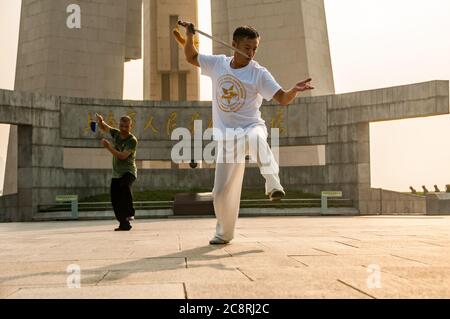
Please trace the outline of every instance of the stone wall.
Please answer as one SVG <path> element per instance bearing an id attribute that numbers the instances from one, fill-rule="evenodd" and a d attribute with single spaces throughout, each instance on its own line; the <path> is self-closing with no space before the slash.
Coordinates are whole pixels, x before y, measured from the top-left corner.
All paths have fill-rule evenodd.
<path id="1" fill-rule="evenodd" d="M 390 215 L 394 214 L 399 215 L 425 215 L 427 212 L 427 207 L 425 197 L 417 195 L 401 193 L 382 189 L 369 189 L 370 199 L 370 214 L 385 215 Z"/>
<path id="2" fill-rule="evenodd" d="M 202 119 L 206 130 L 211 118 L 211 102 L 177 102 L 131 101 L 62 97 L 32 93 L 0 90 L 0 122 L 17 125 L 18 137 L 18 195 L 16 203 L 14 197 L 0 197 L 0 207 L 12 206 L 21 207 L 8 216 L 4 211 L 0 211 L 0 220 L 31 220 L 39 205 L 51 203 L 57 194 L 78 194 L 82 197 L 108 193 L 110 170 L 94 169 L 74 169 L 64 168 L 64 148 L 88 148 L 99 149 L 99 135 L 90 132 L 89 121 L 95 112 L 103 113 L 106 119 L 112 122 L 117 121 L 120 115 L 127 114 L 135 118 L 136 125 L 134 133 L 139 138 L 138 160 L 157 160 L 170 161 L 171 147 L 179 141 L 171 141 L 170 134 L 175 127 L 191 128 L 194 119 Z M 389 202 L 404 202 L 403 208 L 395 206 L 396 212 L 416 212 L 422 209 L 422 203 L 408 204 L 416 200 L 409 196 L 388 200 L 388 192 L 383 192 L 384 204 L 381 208 L 379 195 L 370 187 L 370 145 L 369 122 L 445 114 L 449 114 L 449 81 L 434 81 L 424 83 L 391 88 L 337 95 L 298 98 L 288 108 L 267 102 L 262 107 L 262 113 L 268 127 L 280 128 L 280 146 L 290 146 L 325 145 L 326 160 L 323 166 L 281 167 L 280 178 L 287 189 L 300 188 L 310 192 L 318 193 L 323 190 L 341 190 L 346 198 L 351 198 L 362 214 L 377 214 L 394 210 Z M 158 189 L 212 188 L 214 175 L 213 168 L 194 169 L 141 169 L 135 190 Z M 264 187 L 258 168 L 251 167 L 246 170 L 244 187 Z"/>
<path id="3" fill-rule="evenodd" d="M 430 215 L 449 215 L 450 213 L 450 193 L 430 193 L 426 195 L 426 202 L 427 214 Z"/>

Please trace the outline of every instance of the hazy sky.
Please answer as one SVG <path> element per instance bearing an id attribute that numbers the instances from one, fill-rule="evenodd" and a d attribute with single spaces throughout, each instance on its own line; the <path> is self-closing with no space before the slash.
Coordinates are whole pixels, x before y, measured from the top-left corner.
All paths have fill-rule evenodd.
<path id="1" fill-rule="evenodd" d="M 450 0 L 325 0 L 329 36 L 335 84 L 337 93 L 356 91 L 434 80 L 450 80 L 450 41 L 448 37 L 450 30 Z M 430 118 L 378 123 L 371 125 L 371 136 L 372 186 L 407 191 L 410 184 L 418 188 L 425 184 L 430 190 L 435 183 L 443 189 L 445 184 L 450 184 L 450 138 L 450 115 Z M 17 49 L 17 41 L 20 6 L 20 0 L 0 0 L 0 39 L 2 46 L 0 53 L 0 88 L 12 89 L 14 85 L 14 73 Z M 125 99 L 142 99 L 142 60 L 126 63 L 125 90 Z M 201 0 L 199 29 L 210 32 L 209 0 Z M 201 99 L 210 99 L 211 89 L 209 81 L 202 77 Z M 6 130 L 0 127 L 0 156 L 4 156 L 6 149 Z M 211 41 L 201 37 L 201 52 L 211 53 Z"/>

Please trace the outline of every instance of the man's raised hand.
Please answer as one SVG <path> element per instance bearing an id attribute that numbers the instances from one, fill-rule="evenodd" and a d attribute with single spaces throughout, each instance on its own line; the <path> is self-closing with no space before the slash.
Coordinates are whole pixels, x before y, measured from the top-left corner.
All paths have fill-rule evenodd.
<path id="1" fill-rule="evenodd" d="M 111 143 L 107 140 L 106 139 L 102 139 L 101 142 L 102 146 L 108 149 L 109 148 L 111 147 Z"/>
<path id="2" fill-rule="evenodd" d="M 97 123 L 99 123 L 99 124 L 103 122 L 103 117 L 97 113 L 95 113 Z"/>
<path id="3" fill-rule="evenodd" d="M 187 36 L 196 34 L 195 33 L 195 27 L 193 23 L 181 21 L 178 21 L 178 24 L 186 28 L 186 34 Z"/>

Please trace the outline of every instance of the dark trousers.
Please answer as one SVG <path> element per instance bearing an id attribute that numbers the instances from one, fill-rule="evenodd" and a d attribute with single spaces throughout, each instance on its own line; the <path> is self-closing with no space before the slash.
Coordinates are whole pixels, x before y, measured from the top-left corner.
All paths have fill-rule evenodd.
<path id="1" fill-rule="evenodd" d="M 111 181 L 111 200 L 115 215 L 120 224 L 120 227 L 129 227 L 130 224 L 127 218 L 135 215 L 135 211 L 133 205 L 133 199 L 131 189 L 132 184 L 136 179 L 132 174 L 127 173 L 120 178 L 113 178 Z"/>

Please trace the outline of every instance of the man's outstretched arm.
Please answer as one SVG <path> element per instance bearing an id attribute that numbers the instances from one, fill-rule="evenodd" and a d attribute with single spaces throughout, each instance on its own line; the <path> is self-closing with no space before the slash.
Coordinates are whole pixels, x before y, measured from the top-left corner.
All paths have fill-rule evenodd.
<path id="1" fill-rule="evenodd" d="M 113 128 L 112 127 L 105 123 L 104 120 L 102 116 L 96 113 L 96 118 L 98 125 L 102 131 L 107 132 L 111 132 L 109 131 Z"/>
<path id="2" fill-rule="evenodd" d="M 199 54 L 194 44 L 194 35 L 190 30 L 189 26 L 192 24 L 186 22 L 182 24 L 186 29 L 186 42 L 184 46 L 184 51 L 187 62 L 195 66 L 200 67 L 200 65 L 198 61 L 198 54 Z M 193 28 L 193 23 L 192 26 Z"/>
<path id="3" fill-rule="evenodd" d="M 308 79 L 300 82 L 296 84 L 293 88 L 288 91 L 283 91 L 285 90 L 281 89 L 275 94 L 273 98 L 279 103 L 284 106 L 288 105 L 296 98 L 298 93 L 301 92 L 314 89 L 309 83 L 313 80 L 310 78 Z"/>

